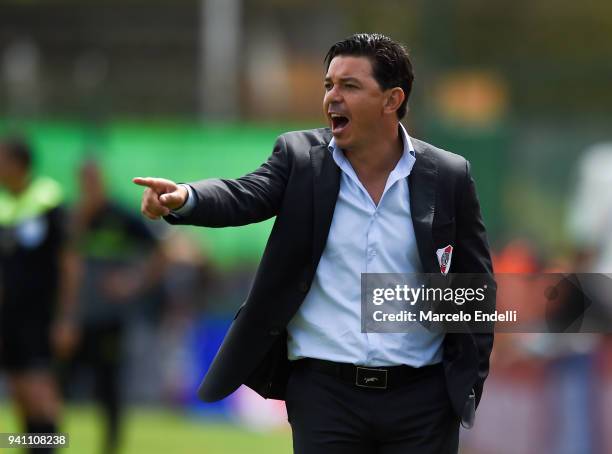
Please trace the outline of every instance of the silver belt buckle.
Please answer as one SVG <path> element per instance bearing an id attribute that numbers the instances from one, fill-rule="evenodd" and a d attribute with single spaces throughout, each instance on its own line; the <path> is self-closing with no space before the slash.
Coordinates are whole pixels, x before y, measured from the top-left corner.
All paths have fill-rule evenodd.
<path id="1" fill-rule="evenodd" d="M 383 369 L 369 368 L 357 366 L 356 369 L 356 380 L 355 385 L 361 387 L 379 389 L 387 389 L 387 370 Z"/>

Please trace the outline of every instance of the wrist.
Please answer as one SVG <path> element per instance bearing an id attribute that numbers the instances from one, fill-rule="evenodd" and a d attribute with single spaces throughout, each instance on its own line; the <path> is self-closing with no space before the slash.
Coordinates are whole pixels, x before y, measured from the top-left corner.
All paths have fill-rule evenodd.
<path id="1" fill-rule="evenodd" d="M 171 211 L 174 215 L 185 216 L 190 214 L 194 207 L 196 198 L 190 185 L 182 183 L 177 185 L 181 191 L 185 191 L 186 195 L 183 203 L 180 207 L 176 208 Z"/>
<path id="2" fill-rule="evenodd" d="M 173 209 L 174 210 L 179 210 L 184 207 L 187 202 L 189 198 L 190 193 L 188 189 L 187 190 L 188 185 L 184 184 L 178 184 L 178 189 L 180 192 L 182 196 L 182 201 L 181 205 Z"/>

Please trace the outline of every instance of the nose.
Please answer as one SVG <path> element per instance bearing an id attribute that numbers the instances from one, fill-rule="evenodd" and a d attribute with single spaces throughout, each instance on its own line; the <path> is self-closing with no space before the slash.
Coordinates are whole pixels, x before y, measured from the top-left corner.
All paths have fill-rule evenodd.
<path id="1" fill-rule="evenodd" d="M 331 90 L 326 91 L 324 98 L 325 103 L 328 104 L 342 101 L 342 97 L 340 92 L 337 87 L 337 84 L 330 89 Z"/>

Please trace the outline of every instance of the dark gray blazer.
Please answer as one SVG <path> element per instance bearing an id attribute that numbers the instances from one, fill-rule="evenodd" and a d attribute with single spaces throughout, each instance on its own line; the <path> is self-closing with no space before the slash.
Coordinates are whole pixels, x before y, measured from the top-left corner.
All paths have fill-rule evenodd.
<path id="1" fill-rule="evenodd" d="M 286 343 L 286 327 L 308 292 L 326 242 L 340 186 L 340 171 L 327 148 L 331 135 L 329 128 L 284 133 L 276 141 L 272 155 L 255 171 L 236 180 L 211 179 L 190 183 L 198 199 L 193 212 L 184 217 L 167 216 L 166 220 L 173 224 L 188 224 L 211 227 L 238 226 L 261 221 L 276 216 L 274 224 L 248 297 L 239 310 L 197 393 L 205 401 L 215 401 L 224 398 L 244 383 L 266 398 L 283 399 L 288 375 Z M 419 254 L 424 273 L 440 273 L 435 250 L 450 244 L 454 245 L 450 273 L 484 273 L 490 277 L 490 288 L 494 289 L 491 259 L 477 197 L 468 161 L 457 155 L 412 138 L 417 159 L 409 177 L 410 203 Z M 455 411 L 468 423 L 482 393 L 483 382 L 488 374 L 493 335 L 447 333 L 444 342 L 443 361 L 449 394 Z"/>

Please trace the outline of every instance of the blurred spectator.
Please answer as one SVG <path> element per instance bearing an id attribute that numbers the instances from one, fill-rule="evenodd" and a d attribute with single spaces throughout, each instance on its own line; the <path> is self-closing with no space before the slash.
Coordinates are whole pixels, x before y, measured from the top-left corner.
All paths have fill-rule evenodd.
<path id="1" fill-rule="evenodd" d="M 611 189 L 612 183 L 612 143 L 601 143 L 592 146 L 584 152 L 578 164 L 578 178 L 576 190 L 568 211 L 569 227 L 570 235 L 576 251 L 576 266 L 583 271 L 606 273 L 612 272 L 612 193 Z"/>
<path id="2" fill-rule="evenodd" d="M 131 311 L 142 309 L 140 302 L 146 299 L 150 290 L 157 288 L 163 275 L 165 259 L 157 238 L 140 217 L 132 214 L 108 198 L 99 166 L 95 161 L 89 160 L 82 165 L 79 176 L 80 198 L 76 208 L 74 221 L 76 241 L 84 263 L 83 276 L 80 288 L 78 314 L 82 332 L 82 340 L 73 362 L 65 373 L 65 385 L 69 384 L 72 373 L 84 366 L 94 372 L 95 396 L 102 408 L 105 420 L 105 439 L 102 449 L 102 453 L 114 453 L 119 449 L 122 406 L 120 375 L 123 356 L 123 342 L 126 324 Z"/>
<path id="3" fill-rule="evenodd" d="M 53 372 L 53 352 L 63 359 L 69 355 L 77 337 L 74 322 L 74 316 L 77 263 L 74 253 L 70 252 L 60 186 L 52 179 L 32 176 L 32 153 L 27 143 L 20 139 L 12 138 L 0 141 L 0 184 L 5 191 L 0 193 L 0 353 L 4 369 L 8 372 L 10 389 L 19 414 L 23 419 L 23 431 L 38 433 L 56 433 L 60 412 L 60 396 Z M 51 452 L 51 449 L 39 449 L 35 452 Z"/>
<path id="4" fill-rule="evenodd" d="M 167 298 L 166 305 L 157 336 L 159 340 L 157 347 L 159 353 L 158 358 L 161 393 L 164 401 L 171 403 L 188 403 L 194 400 L 194 390 L 201 378 L 201 366 L 193 347 L 196 330 L 202 320 L 214 316 L 209 305 L 212 299 L 218 299 L 223 307 L 228 302 L 222 290 L 221 273 L 214 266 L 206 250 L 192 238 L 180 231 L 173 231 L 163 243 L 167 261 L 164 283 Z"/>
<path id="5" fill-rule="evenodd" d="M 612 273 L 612 193 L 610 189 L 612 185 L 612 142 L 594 144 L 584 150 L 577 164 L 577 181 L 573 197 L 568 208 L 568 228 L 574 254 L 573 268 L 579 272 L 588 274 L 578 275 L 582 282 L 593 282 L 593 279 L 610 279 L 608 273 Z M 589 285 L 590 295 L 596 303 L 603 329 L 604 336 L 584 334 L 571 336 L 577 342 L 582 341 L 584 352 L 581 356 L 577 354 L 569 358 L 578 363 L 573 369 L 582 372 L 582 383 L 569 383 L 566 394 L 577 397 L 567 405 L 580 409 L 586 406 L 588 429 L 583 430 L 601 446 L 601 452 L 607 451 L 605 432 L 602 425 L 596 425 L 596 419 L 604 413 L 600 391 L 605 380 L 598 376 L 604 369 L 605 358 L 612 351 L 609 334 L 605 334 L 609 329 L 612 317 L 612 300 L 607 285 Z M 572 420 L 566 423 L 566 427 L 576 426 L 576 418 L 584 419 L 582 415 L 572 410 Z M 590 273 L 605 273 L 598 276 Z M 585 390 L 592 390 L 590 394 Z M 607 379 L 609 388 L 609 375 Z"/>

